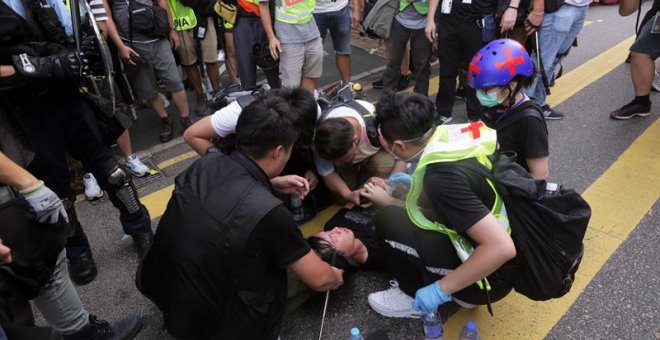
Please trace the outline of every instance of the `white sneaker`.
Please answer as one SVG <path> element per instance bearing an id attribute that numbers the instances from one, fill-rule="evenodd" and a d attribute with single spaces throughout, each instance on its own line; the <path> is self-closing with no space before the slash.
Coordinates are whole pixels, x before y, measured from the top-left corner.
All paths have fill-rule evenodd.
<path id="1" fill-rule="evenodd" d="M 142 177 L 146 175 L 150 169 L 144 164 L 141 161 L 134 153 L 126 158 L 126 160 L 124 164 L 127 169 L 134 175 L 138 177 Z"/>
<path id="2" fill-rule="evenodd" d="M 660 72 L 659 74 L 656 70 L 654 80 L 652 84 L 652 89 L 656 91 L 656 92 L 660 92 Z"/>
<path id="3" fill-rule="evenodd" d="M 83 178 L 84 189 L 84 193 L 87 200 L 92 201 L 99 199 L 103 196 L 103 192 L 99 186 L 96 179 L 91 173 L 86 173 Z"/>
<path id="4" fill-rule="evenodd" d="M 397 280 L 391 280 L 390 283 L 391 287 L 387 290 L 372 293 L 368 295 L 368 303 L 374 311 L 386 317 L 403 318 L 419 318 L 421 313 L 413 310 L 412 306 L 413 298 L 404 293 L 399 287 Z"/>

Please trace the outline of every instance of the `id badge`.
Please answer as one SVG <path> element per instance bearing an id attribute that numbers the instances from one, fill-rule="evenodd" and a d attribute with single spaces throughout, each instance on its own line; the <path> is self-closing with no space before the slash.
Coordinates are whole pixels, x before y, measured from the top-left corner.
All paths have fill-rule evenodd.
<path id="1" fill-rule="evenodd" d="M 660 11 L 658 12 L 657 12 L 654 18 L 652 27 L 651 28 L 651 33 L 654 34 L 660 34 Z"/>

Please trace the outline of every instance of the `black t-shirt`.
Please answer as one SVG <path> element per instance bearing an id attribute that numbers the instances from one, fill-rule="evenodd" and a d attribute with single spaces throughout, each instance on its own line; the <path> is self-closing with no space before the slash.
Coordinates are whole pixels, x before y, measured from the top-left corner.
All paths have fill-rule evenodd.
<path id="1" fill-rule="evenodd" d="M 425 198 L 429 202 L 434 214 L 433 219 L 439 221 L 460 234 L 465 234 L 468 229 L 484 217 L 489 214 L 495 200 L 495 195 L 492 189 L 485 180 L 478 175 L 460 166 L 462 162 L 472 162 L 477 163 L 476 159 L 469 159 L 451 163 L 440 163 L 432 164 L 427 167 L 424 179 L 424 190 Z"/>
<path id="2" fill-rule="evenodd" d="M 494 192 L 485 179 L 474 172 L 461 166 L 463 162 L 478 162 L 473 158 L 451 163 L 438 163 L 432 164 L 427 167 L 424 179 L 424 196 L 429 205 L 434 216 L 426 216 L 431 219 L 439 222 L 463 236 L 475 246 L 477 246 L 466 233 L 472 226 L 490 213 L 496 197 Z M 492 289 L 489 293 L 493 301 L 499 300 L 511 290 L 511 285 L 508 281 L 509 274 L 504 266 L 487 277 Z M 485 304 L 487 302 L 484 291 L 479 289 L 476 285 L 472 285 L 454 294 L 458 298 L 469 303 Z M 456 268 L 460 263 L 452 246 L 448 243 L 441 251 L 451 252 L 451 256 L 438 257 L 433 265 L 442 268 Z M 417 246 L 425 247 L 423 243 Z"/>
<path id="3" fill-rule="evenodd" d="M 281 268 L 285 268 L 295 262 L 308 253 L 311 249 L 309 245 L 304 238 L 291 214 L 284 205 L 280 205 L 268 213 L 264 217 L 255 227 L 246 245 L 246 252 L 252 252 L 257 247 L 263 249 L 276 267 Z"/>
<path id="4" fill-rule="evenodd" d="M 549 157 L 548 132 L 545 122 L 538 118 L 534 117 L 524 117 L 502 129 L 497 129 L 497 137 L 500 151 L 507 152 L 515 152 L 517 155 L 516 162 L 528 170 L 526 159 Z M 513 115 L 517 113 L 517 108 L 515 108 L 506 115 Z M 501 119 L 508 119 L 506 117 Z"/>
<path id="5" fill-rule="evenodd" d="M 452 0 L 452 7 L 450 15 L 443 14 L 440 19 L 450 17 L 460 21 L 474 21 L 474 24 L 477 25 L 476 20 L 482 19 L 484 15 L 494 14 L 496 9 L 497 4 L 497 0 L 473 0 L 469 1 L 463 0 Z M 437 8 L 439 12 L 441 9 L 441 1 Z"/>

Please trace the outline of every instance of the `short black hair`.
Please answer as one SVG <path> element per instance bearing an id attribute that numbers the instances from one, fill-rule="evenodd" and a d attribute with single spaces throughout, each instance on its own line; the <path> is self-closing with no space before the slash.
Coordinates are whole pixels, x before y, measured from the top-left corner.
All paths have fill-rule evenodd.
<path id="1" fill-rule="evenodd" d="M 311 249 L 314 250 L 318 257 L 323 261 L 335 267 L 345 270 L 349 270 L 354 268 L 341 254 L 336 254 L 330 243 L 326 240 L 320 237 L 316 236 L 311 236 L 307 238 L 308 245 L 309 243 Z M 333 262 L 333 255 L 335 256 L 334 263 Z"/>
<path id="2" fill-rule="evenodd" d="M 401 140 L 414 139 L 420 137 L 434 126 L 434 120 L 436 113 L 433 103 L 427 97 L 417 93 L 395 93 L 388 91 L 379 100 L 376 105 L 376 116 L 375 120 L 376 126 L 380 128 L 382 134 L 385 139 L 391 141 L 399 139 Z"/>
<path id="3" fill-rule="evenodd" d="M 259 98 L 243 109 L 237 123 L 236 130 L 236 145 L 238 149 L 247 155 L 255 159 L 261 159 L 272 149 L 279 145 L 284 146 L 288 151 L 300 135 L 300 117 L 291 107 L 288 102 L 279 96 L 274 94 L 267 93 L 267 94 Z"/>
<path id="4" fill-rule="evenodd" d="M 317 120 L 318 112 L 318 106 L 313 94 L 309 91 L 301 87 L 296 88 L 281 88 L 274 90 L 281 97 L 289 103 L 294 111 L 300 116 L 301 130 L 300 136 L 296 144 L 303 147 L 310 148 L 312 145 L 312 140 Z"/>
<path id="5" fill-rule="evenodd" d="M 354 129 L 350 122 L 343 118 L 328 118 L 317 125 L 314 140 L 314 148 L 320 157 L 330 160 L 341 158 L 351 149 L 353 143 Z"/>
<path id="6" fill-rule="evenodd" d="M 308 245 L 309 244 L 311 249 L 315 251 L 315 252 L 319 257 L 322 260 L 329 263 L 332 259 L 333 254 L 334 250 L 331 244 L 326 240 L 320 237 L 316 236 L 311 236 L 307 238 Z"/>

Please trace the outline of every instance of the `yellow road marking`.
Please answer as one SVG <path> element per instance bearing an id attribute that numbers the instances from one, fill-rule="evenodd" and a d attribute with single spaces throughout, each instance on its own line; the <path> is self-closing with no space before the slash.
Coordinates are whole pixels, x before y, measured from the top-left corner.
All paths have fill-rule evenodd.
<path id="1" fill-rule="evenodd" d="M 542 302 L 532 301 L 521 295 L 514 293 L 494 305 L 495 317 L 491 317 L 483 307 L 472 310 L 462 310 L 445 324 L 447 338 L 454 338 L 466 320 L 476 320 L 485 339 L 537 339 L 545 336 L 572 305 L 586 286 L 659 198 L 660 180 L 657 176 L 660 171 L 660 150 L 656 148 L 660 143 L 660 119 L 657 119 L 583 194 L 592 207 L 592 219 L 584 241 L 585 255 L 571 292 L 560 299 Z M 627 39 L 558 79 L 548 103 L 554 106 L 559 104 L 611 71 L 624 61 L 628 48 L 635 38 Z M 161 216 L 171 195 L 173 184 L 142 198 L 142 202 L 147 206 L 152 218 Z M 334 206 L 322 212 L 312 221 L 300 227 L 307 237 L 322 228 L 323 223 L 341 207 Z M 437 80 L 430 84 L 430 93 L 437 92 Z"/>
<path id="2" fill-rule="evenodd" d="M 173 184 L 140 198 L 141 202 L 147 209 L 151 218 L 154 219 L 161 216 L 164 212 L 166 208 L 168 202 L 174 189 L 174 185 Z"/>
<path id="3" fill-rule="evenodd" d="M 555 106 L 559 104 L 581 90 L 586 86 L 612 71 L 615 68 L 623 63 L 627 56 L 629 48 L 635 40 L 635 36 L 632 36 L 578 67 L 556 80 L 555 85 L 551 90 L 552 94 L 547 97 L 547 103 L 551 106 Z"/>
<path id="4" fill-rule="evenodd" d="M 594 21 L 585 20 L 583 26 L 584 27 L 586 27 L 594 23 Z"/>
<path id="5" fill-rule="evenodd" d="M 163 169 L 173 165 L 184 160 L 185 160 L 189 159 L 198 155 L 195 151 L 189 151 L 166 160 L 158 164 L 157 167 L 162 170 Z"/>
<path id="6" fill-rule="evenodd" d="M 587 285 L 614 252 L 658 200 L 660 196 L 660 180 L 657 175 L 660 171 L 660 151 L 657 147 L 660 142 L 660 119 L 658 119 L 641 135 L 633 143 L 582 195 L 592 206 L 592 218 L 584 240 L 585 256 L 581 264 L 571 292 L 562 298 L 543 302 L 536 302 L 514 292 L 501 301 L 493 305 L 495 317 L 490 317 L 485 307 L 469 311 L 464 309 L 446 323 L 445 338 L 455 338 L 463 324 L 468 320 L 476 320 L 484 339 L 540 339 L 546 336 L 552 328 L 572 305 Z"/>

